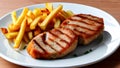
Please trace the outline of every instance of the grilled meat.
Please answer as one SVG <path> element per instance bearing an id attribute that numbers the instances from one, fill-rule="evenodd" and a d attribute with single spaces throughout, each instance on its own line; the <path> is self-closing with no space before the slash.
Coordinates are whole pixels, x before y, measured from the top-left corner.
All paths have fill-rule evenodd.
<path id="1" fill-rule="evenodd" d="M 98 17 L 87 14 L 77 14 L 79 15 L 75 15 L 65 20 L 61 25 L 62 28 L 67 28 L 72 30 L 75 34 L 79 36 L 79 42 L 80 44 L 84 44 L 84 45 L 88 44 L 95 39 L 103 32 L 104 26 L 103 19 Z"/>
<path id="2" fill-rule="evenodd" d="M 103 32 L 104 26 L 103 19 L 98 17 L 87 14 L 78 14 L 76 15 L 75 15 L 69 18 L 62 22 L 61 26 L 60 27 L 60 28 L 53 29 L 49 31 L 42 33 L 33 38 L 29 44 L 28 43 L 27 49 L 28 53 L 34 58 L 52 59 L 56 58 L 60 58 L 68 54 L 73 51 L 76 48 L 78 40 L 79 37 L 79 43 L 82 44 L 86 45 L 88 44 L 95 39 Z"/>
<path id="3" fill-rule="evenodd" d="M 78 38 L 70 29 L 64 28 L 56 28 L 58 29 L 53 29 L 47 32 L 45 32 L 41 34 L 40 34 L 32 39 L 32 41 L 28 44 L 27 49 L 28 53 L 34 58 L 38 58 L 49 59 L 58 58 L 62 57 L 66 55 L 72 51 L 76 48 L 78 39 L 76 38 Z"/>

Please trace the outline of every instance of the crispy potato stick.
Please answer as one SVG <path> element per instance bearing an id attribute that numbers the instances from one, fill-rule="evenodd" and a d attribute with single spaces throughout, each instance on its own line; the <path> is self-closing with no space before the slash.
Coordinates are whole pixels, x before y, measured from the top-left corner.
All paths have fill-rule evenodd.
<path id="1" fill-rule="evenodd" d="M 42 22 L 47 16 L 47 13 L 43 13 L 42 17 L 41 18 Z"/>
<path id="2" fill-rule="evenodd" d="M 5 35 L 7 39 L 11 39 L 15 38 L 18 34 L 18 32 L 8 32 L 10 33 L 6 33 Z"/>
<path id="3" fill-rule="evenodd" d="M 19 25 L 15 25 L 12 23 L 8 25 L 8 28 L 9 32 L 13 32 L 18 30 L 19 28 L 17 27 L 21 27 Z"/>
<path id="4" fill-rule="evenodd" d="M 52 3 L 45 3 L 46 7 L 49 11 L 50 12 L 54 11 L 53 10 L 53 6 Z"/>
<path id="5" fill-rule="evenodd" d="M 25 17 L 29 9 L 25 7 L 22 12 L 20 16 L 18 18 L 15 24 L 14 26 L 13 24 L 14 29 L 16 30 L 20 28 L 21 24 Z"/>
<path id="6" fill-rule="evenodd" d="M 32 23 L 30 25 L 30 29 L 33 30 L 35 29 L 38 23 L 41 18 L 41 16 L 37 17 L 36 17 Z"/>
<path id="7" fill-rule="evenodd" d="M 22 23 L 18 34 L 15 41 L 14 48 L 19 48 L 21 42 L 25 32 L 26 26 L 26 18 L 25 18 Z"/>
<path id="8" fill-rule="evenodd" d="M 62 10 L 63 6 L 64 5 L 60 5 L 50 13 L 46 18 L 39 26 L 40 26 L 42 30 L 45 30 L 47 25 L 50 21 L 58 12 Z"/>
<path id="9" fill-rule="evenodd" d="M 41 10 L 39 8 L 35 8 L 33 11 L 34 16 L 36 17 L 40 15 L 41 14 L 42 14 Z"/>
<path id="10" fill-rule="evenodd" d="M 28 36 L 30 40 L 33 38 L 33 34 L 31 30 L 29 33 L 28 31 Z"/>
<path id="11" fill-rule="evenodd" d="M 27 16 L 33 19 L 35 18 L 34 14 L 33 13 L 30 9 L 27 14 Z"/>
<path id="12" fill-rule="evenodd" d="M 4 35 L 5 34 L 8 33 L 8 32 L 7 28 L 0 28 L 0 29 Z"/>
<path id="13" fill-rule="evenodd" d="M 60 13 L 60 17 L 61 16 L 65 19 L 69 17 L 67 13 L 65 11 L 61 11 Z"/>
<path id="14" fill-rule="evenodd" d="M 31 17 L 27 16 L 26 15 L 27 23 L 29 26 L 33 21 L 33 19 Z"/>
<path id="15" fill-rule="evenodd" d="M 70 16 L 68 17 L 73 16 L 74 13 L 70 10 L 67 10 L 66 13 Z"/>
<path id="16" fill-rule="evenodd" d="M 18 50 L 22 50 L 25 49 L 26 46 L 24 42 L 21 42 L 21 44 L 18 49 Z"/>
<path id="17" fill-rule="evenodd" d="M 54 28 L 58 28 L 59 27 L 61 22 L 60 19 L 56 19 L 55 21 Z"/>
<path id="18" fill-rule="evenodd" d="M 13 23 L 14 25 L 16 23 L 17 19 L 16 11 L 13 11 L 11 15 Z"/>

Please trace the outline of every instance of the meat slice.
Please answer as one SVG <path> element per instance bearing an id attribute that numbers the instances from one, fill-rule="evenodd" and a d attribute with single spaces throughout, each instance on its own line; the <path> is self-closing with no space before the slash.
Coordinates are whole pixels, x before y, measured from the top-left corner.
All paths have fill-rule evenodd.
<path id="1" fill-rule="evenodd" d="M 75 33 L 71 30 L 66 28 L 56 28 L 58 29 L 53 29 L 47 32 L 42 33 L 33 38 L 28 45 L 27 48 L 28 53 L 34 58 L 38 58 L 49 59 L 59 58 L 64 56 L 68 54 L 76 48 L 78 39 L 76 38 L 78 38 Z"/>
<path id="2" fill-rule="evenodd" d="M 75 15 L 69 18 L 62 22 L 61 27 L 62 28 L 67 28 L 71 30 L 77 35 L 79 36 L 79 43 L 82 44 L 87 45 L 88 44 L 95 39 L 103 32 L 104 26 L 103 19 L 89 14 L 78 14 L 76 15 Z"/>

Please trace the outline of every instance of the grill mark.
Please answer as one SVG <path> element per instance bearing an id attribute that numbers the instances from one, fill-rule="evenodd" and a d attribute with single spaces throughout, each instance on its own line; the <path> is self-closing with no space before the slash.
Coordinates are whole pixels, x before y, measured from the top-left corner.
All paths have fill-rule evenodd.
<path id="1" fill-rule="evenodd" d="M 86 21 L 81 20 L 79 21 L 75 21 L 81 24 L 77 24 L 75 25 L 79 25 L 79 26 L 87 28 L 88 29 L 94 30 L 98 28 L 98 26 L 91 24 L 84 22 Z M 83 24 L 85 26 L 80 25 Z M 87 26 L 88 27 L 86 27 L 86 26 Z M 90 29 L 90 27 L 91 27 L 91 28 Z"/>
<path id="2" fill-rule="evenodd" d="M 78 30 L 74 28 L 73 31 L 77 31 L 75 32 L 79 33 L 78 36 L 81 32 L 81 34 L 85 34 L 90 35 L 84 32 L 78 31 Z M 77 25 L 70 25 L 72 28 L 72 26 L 75 27 Z M 69 28 L 71 27 L 66 27 Z M 68 24 L 68 26 L 69 26 L 69 25 Z"/>
<path id="3" fill-rule="evenodd" d="M 67 43 L 68 45 L 68 42 L 64 39 L 60 38 L 59 36 L 55 34 L 51 31 L 50 32 L 50 33 L 59 38 L 63 41 Z M 59 32 L 60 32 L 60 31 L 59 30 Z"/>
<path id="4" fill-rule="evenodd" d="M 95 30 L 99 27 L 88 25 L 82 22 L 73 21 L 69 21 L 68 25 L 69 24 L 75 24 L 83 27 L 88 29 Z"/>
<path id="5" fill-rule="evenodd" d="M 43 49 L 41 49 L 33 40 L 34 49 L 36 49 L 38 51 L 40 51 L 38 52 L 43 54 L 44 53 Z"/>
<path id="6" fill-rule="evenodd" d="M 50 46 L 52 49 L 56 51 L 53 47 L 52 47 L 45 41 L 46 39 L 46 33 L 45 33 L 40 37 L 42 38 L 42 42 L 46 45 Z"/>
<path id="7" fill-rule="evenodd" d="M 86 38 L 93 37 L 94 34 L 95 36 L 96 32 L 93 34 L 88 34 L 83 32 L 77 31 L 79 30 L 74 29 L 75 32 L 80 33 L 77 35 L 81 37 L 82 39 L 83 37 L 83 41 L 85 37 Z"/>
<path id="8" fill-rule="evenodd" d="M 69 18 L 70 20 L 72 20 L 72 21 L 78 21 L 78 22 L 82 22 L 92 26 L 100 26 L 100 23 L 97 23 L 96 22 L 88 19 L 84 19 L 80 17 L 75 17 L 76 16 Z M 75 17 L 75 18 L 74 17 Z M 76 19 L 77 18 L 77 19 Z"/>
<path id="9" fill-rule="evenodd" d="M 51 45 L 46 42 L 44 43 L 49 46 L 50 47 L 52 47 L 50 48 L 56 51 L 56 52 L 58 51 L 51 46 Z"/>
<path id="10" fill-rule="evenodd" d="M 70 21 L 79 22 L 84 23 L 88 25 L 91 25 L 81 20 L 77 20 L 70 18 L 69 22 Z"/>
<path id="11" fill-rule="evenodd" d="M 71 40 L 71 38 L 70 37 L 59 30 L 57 30 L 60 34 L 59 38 L 63 39 L 69 44 L 69 43 Z M 64 37 L 63 36 L 67 38 L 67 39 L 62 38 Z"/>
<path id="12" fill-rule="evenodd" d="M 46 53 L 47 53 L 46 50 L 41 47 L 40 44 L 39 45 L 35 39 L 33 39 L 34 43 Z"/>
<path id="13" fill-rule="evenodd" d="M 80 14 L 80 15 L 75 15 L 75 16 L 83 18 L 83 19 L 89 19 L 89 20 L 95 21 L 96 23 L 100 23 L 101 24 L 102 22 L 98 21 L 98 18 L 90 16 L 89 17 L 85 15 Z M 93 18 L 96 18 L 97 20 L 94 19 Z M 92 18 L 89 18 L 89 17 L 92 17 Z M 100 18 L 99 19 L 100 19 Z"/>
<path id="14" fill-rule="evenodd" d="M 60 53 L 62 53 L 63 52 L 65 48 L 64 48 L 57 42 L 52 39 L 49 38 L 49 40 L 54 41 L 57 45 L 58 46 L 62 49 L 59 51 L 56 49 L 55 50 Z"/>
<path id="15" fill-rule="evenodd" d="M 91 31 L 97 31 L 93 28 L 90 28 L 82 26 L 78 24 L 73 24 L 73 23 L 70 25 L 75 25 L 82 28 L 87 29 Z M 79 22 L 77 23 L 81 23 L 83 22 Z M 71 23 L 66 24 L 69 25 Z M 99 27 L 94 27 L 97 28 Z M 74 22 L 74 21 L 73 20 L 73 22 Z M 64 24 L 63 23 L 63 25 L 64 25 Z M 86 25 L 86 24 L 85 23 L 85 25 Z"/>
<path id="16" fill-rule="evenodd" d="M 54 50 L 48 45 L 44 42 L 46 40 L 42 40 L 46 38 L 42 38 L 43 36 L 45 34 L 42 34 L 42 36 L 37 36 L 35 39 L 36 43 L 43 49 L 44 49 L 44 51 L 48 54 L 52 54 L 57 52 Z M 38 39 L 38 37 L 39 37 L 39 38 Z"/>
<path id="17" fill-rule="evenodd" d="M 67 46 L 69 44 L 64 40 L 60 38 L 56 35 L 54 34 L 50 31 L 49 32 L 50 34 L 60 39 L 60 41 L 64 42 Z M 62 48 L 66 48 L 64 47 L 60 44 L 57 42 L 55 43 L 58 43 Z M 54 39 L 53 38 L 53 40 L 54 40 Z"/>
<path id="18" fill-rule="evenodd" d="M 53 41 L 62 48 L 63 48 L 59 43 L 50 38 L 48 39 L 52 41 Z"/>
<path id="19" fill-rule="evenodd" d="M 71 29 L 68 29 L 68 28 L 62 28 L 62 29 L 60 29 L 64 34 L 68 34 L 69 37 L 71 37 L 71 39 L 75 39 L 76 37 L 75 33 Z M 66 31 L 63 30 L 65 29 Z M 68 33 L 70 33 L 69 35 Z M 66 32 L 66 31 L 68 31 Z M 67 32 L 69 32 L 67 33 Z"/>
<path id="20" fill-rule="evenodd" d="M 71 21 L 74 21 L 84 23 L 92 26 L 94 25 L 92 25 L 89 23 L 88 23 L 81 19 L 80 20 L 76 19 L 70 18 Z"/>
<path id="21" fill-rule="evenodd" d="M 68 38 L 69 36 L 70 41 L 72 38 L 70 36 L 64 33 L 59 29 L 57 29 L 60 33 L 66 35 Z"/>

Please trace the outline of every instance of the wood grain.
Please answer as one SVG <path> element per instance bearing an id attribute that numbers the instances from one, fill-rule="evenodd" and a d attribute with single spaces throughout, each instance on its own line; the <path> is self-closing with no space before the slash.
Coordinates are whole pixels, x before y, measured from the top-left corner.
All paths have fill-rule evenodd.
<path id="1" fill-rule="evenodd" d="M 66 2 L 77 3 L 91 6 L 96 7 L 105 11 L 112 15 L 114 17 L 120 22 L 120 0 L 11 0 L 13 1 L 9 0 L 0 0 L 0 17 L 1 17 L 7 13 L 19 8 L 30 5 L 43 3 L 48 2 Z M 84 67 L 81 68 L 120 68 L 120 47 L 117 51 L 107 58 L 102 61 L 98 62 L 100 63 L 95 63 L 95 64 Z M 0 59 L 0 68 L 26 68 L 9 62 L 1 58 Z"/>

